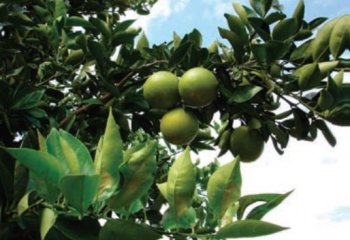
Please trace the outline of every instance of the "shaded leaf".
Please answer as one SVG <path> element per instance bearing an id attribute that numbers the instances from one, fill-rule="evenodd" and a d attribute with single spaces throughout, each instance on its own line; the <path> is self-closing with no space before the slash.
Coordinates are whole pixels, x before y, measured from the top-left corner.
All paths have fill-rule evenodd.
<path id="1" fill-rule="evenodd" d="M 299 28 L 298 22 L 297 19 L 293 18 L 287 18 L 289 19 L 284 19 L 277 23 L 273 30 L 272 35 L 273 39 L 282 41 L 287 40 L 292 37 L 298 32 Z"/>
<path id="2" fill-rule="evenodd" d="M 258 14 L 263 17 L 264 16 L 265 16 L 268 11 L 271 7 L 273 2 L 273 0 L 250 0 L 250 3 L 251 5 Z"/>
<path id="3" fill-rule="evenodd" d="M 15 100 L 14 104 L 11 107 L 11 109 L 16 110 L 24 110 L 29 109 L 35 107 L 39 105 L 40 101 L 44 94 L 44 91 L 42 90 L 35 90 L 37 91 L 33 91 L 29 92 L 23 96 L 22 95 L 19 99 Z"/>
<path id="4" fill-rule="evenodd" d="M 334 147 L 335 146 L 337 142 L 336 139 L 333 134 L 324 121 L 320 120 L 316 120 L 315 123 L 316 127 L 320 130 L 327 141 L 330 145 Z"/>
<path id="5" fill-rule="evenodd" d="M 71 16 L 67 18 L 66 21 L 65 25 L 69 27 L 82 27 L 89 30 L 94 30 L 96 29 L 94 25 L 85 19 L 81 17 L 75 16 Z"/>
<path id="6" fill-rule="evenodd" d="M 293 191 L 291 191 L 284 194 L 272 194 L 268 197 L 272 197 L 270 199 L 266 199 L 264 203 L 256 207 L 249 212 L 246 218 L 247 219 L 253 219 L 260 220 L 269 212 L 276 207 L 289 196 L 292 192 Z M 257 196 L 257 198 L 261 198 L 261 196 Z M 241 199 L 240 202 L 241 204 Z"/>
<path id="7" fill-rule="evenodd" d="M 249 22 L 255 30 L 258 35 L 264 40 L 266 41 L 270 39 L 270 29 L 268 24 L 262 19 L 255 17 L 250 17 L 248 18 Z"/>
<path id="8" fill-rule="evenodd" d="M 99 236 L 99 240 L 125 239 L 132 240 L 141 240 L 139 239 L 148 240 L 153 240 L 160 239 L 161 235 L 154 231 L 150 228 L 149 227 L 142 224 L 137 224 L 133 222 L 125 220 L 121 220 L 117 219 L 119 220 L 109 220 L 103 227 L 100 232 Z"/>
<path id="9" fill-rule="evenodd" d="M 75 218 L 71 218 L 59 217 L 56 221 L 54 228 L 61 233 L 66 237 L 69 239 L 76 240 L 97 240 L 100 230 L 101 226 L 97 219 L 94 219 L 90 217 L 86 217 L 80 220 L 79 220 Z"/>
<path id="10" fill-rule="evenodd" d="M 61 190 L 65 198 L 67 199 L 68 203 L 83 215 L 85 210 L 93 203 L 96 194 L 98 189 L 99 179 L 99 175 L 67 175 L 62 178 L 60 185 Z"/>

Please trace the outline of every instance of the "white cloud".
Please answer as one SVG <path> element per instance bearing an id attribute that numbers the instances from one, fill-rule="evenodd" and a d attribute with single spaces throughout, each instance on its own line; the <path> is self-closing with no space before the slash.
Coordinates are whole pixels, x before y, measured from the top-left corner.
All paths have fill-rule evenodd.
<path id="1" fill-rule="evenodd" d="M 130 11 L 126 13 L 126 16 L 122 18 L 125 19 L 137 19 L 133 25 L 135 27 L 139 27 L 143 29 L 143 30 L 147 32 L 149 25 L 152 21 L 157 20 L 157 22 L 160 22 L 165 20 L 174 13 L 180 12 L 186 8 L 189 2 L 189 0 L 159 0 L 152 8 L 149 15 L 142 16 L 138 15 L 134 12 Z"/>

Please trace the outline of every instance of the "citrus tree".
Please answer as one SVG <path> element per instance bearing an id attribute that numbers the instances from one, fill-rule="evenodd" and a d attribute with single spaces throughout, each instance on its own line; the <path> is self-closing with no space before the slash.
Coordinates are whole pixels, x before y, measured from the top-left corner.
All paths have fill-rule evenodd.
<path id="1" fill-rule="evenodd" d="M 251 0 L 248 7 L 234 2 L 232 10 L 225 14 L 228 26 L 218 28 L 222 40 L 213 42 L 209 47 L 203 46 L 201 33 L 196 29 L 182 37 L 174 33 L 173 40 L 157 45 L 150 45 L 145 34 L 132 26 L 134 20 L 121 20 L 127 10 L 147 15 L 155 0 L 85 0 L 0 0 L 0 173 L 0 239 L 159 239 L 166 236 L 172 239 L 219 239 L 262 236 L 282 231 L 285 227 L 261 220 L 264 216 L 282 202 L 290 193 L 256 193 L 241 196 L 242 179 L 239 165 L 258 160 L 267 141 L 271 141 L 277 152 L 282 155 L 290 137 L 311 142 L 321 133 L 333 147 L 337 143 L 326 123 L 344 126 L 350 125 L 350 84 L 342 81 L 350 63 L 343 51 L 350 48 L 350 18 L 346 15 L 329 20 L 319 17 L 309 22 L 304 19 L 304 1 L 300 0 L 291 17 L 284 14 L 277 0 Z M 194 154 L 219 148 L 218 159 L 206 159 L 207 165 L 193 159 Z M 217 161 L 225 153 L 232 155 L 232 161 L 223 166 Z"/>

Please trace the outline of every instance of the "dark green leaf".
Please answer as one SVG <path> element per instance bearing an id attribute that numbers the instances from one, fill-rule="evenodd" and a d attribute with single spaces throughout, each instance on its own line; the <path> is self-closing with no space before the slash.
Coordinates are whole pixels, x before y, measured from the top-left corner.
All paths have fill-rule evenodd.
<path id="1" fill-rule="evenodd" d="M 102 20 L 98 18 L 90 18 L 89 20 L 100 32 L 106 39 L 109 39 L 111 36 L 111 30 L 107 24 L 107 23 Z"/>
<path id="2" fill-rule="evenodd" d="M 266 41 L 270 39 L 270 30 L 269 26 L 263 19 L 255 17 L 250 17 L 248 18 L 249 22 L 252 26 L 256 32 L 262 39 Z"/>
<path id="3" fill-rule="evenodd" d="M 322 24 L 326 21 L 327 21 L 327 18 L 323 17 L 319 17 L 317 18 L 316 18 L 309 22 L 309 28 L 312 30 L 316 28 Z"/>
<path id="4" fill-rule="evenodd" d="M 98 189 L 98 187 L 100 176 L 98 175 L 67 175 L 62 178 L 60 185 L 61 190 L 68 203 L 83 215 L 85 211 L 93 202 Z"/>
<path id="5" fill-rule="evenodd" d="M 156 240 L 161 238 L 161 235 L 154 231 L 150 228 L 142 224 L 137 224 L 133 222 L 125 220 L 109 220 L 103 227 L 100 232 L 99 236 L 99 240 L 111 240 L 115 239 L 140 240 L 140 239 L 147 240 Z"/>
<path id="6" fill-rule="evenodd" d="M 253 237 L 269 235 L 275 233 L 288 229 L 288 228 L 276 225 L 271 223 L 255 220 L 238 220 L 238 221 L 228 224 L 219 230 L 215 236 L 217 238 L 234 238 Z"/>
<path id="7" fill-rule="evenodd" d="M 248 40 L 248 35 L 246 31 L 244 23 L 236 16 L 228 14 L 226 14 L 224 15 L 228 23 L 230 30 L 234 32 L 241 38 L 242 42 L 247 43 L 249 39 Z"/>
<path id="8" fill-rule="evenodd" d="M 190 33 L 188 35 L 188 39 L 192 42 L 193 42 L 195 46 L 200 47 L 201 47 L 202 43 L 202 36 L 200 32 L 196 29 L 195 29 Z"/>
<path id="9" fill-rule="evenodd" d="M 251 5 L 254 9 L 260 16 L 264 17 L 271 7 L 272 6 L 273 0 L 250 0 L 250 3 Z"/>
<path id="10" fill-rule="evenodd" d="M 276 22 L 286 18 L 286 15 L 284 13 L 278 12 L 273 12 L 271 13 L 265 17 L 265 22 L 269 25 Z"/>
<path id="11" fill-rule="evenodd" d="M 315 123 L 316 127 L 321 131 L 325 138 L 331 146 L 335 146 L 337 142 L 336 139 L 331 131 L 323 120 L 316 120 Z"/>
<path id="12" fill-rule="evenodd" d="M 282 195 L 281 194 L 277 194 L 271 193 L 273 194 L 264 194 L 248 195 L 244 196 L 239 199 L 239 207 L 237 211 L 237 217 L 240 221 L 242 219 L 246 209 L 251 205 L 257 202 L 268 202 L 273 200 L 274 199 L 275 199 Z"/>
<path id="13" fill-rule="evenodd" d="M 299 25 L 300 26 L 304 18 L 305 8 L 304 0 L 299 0 L 298 4 L 294 11 L 293 15 L 293 19 L 294 18 L 298 21 Z"/>
<path id="14" fill-rule="evenodd" d="M 89 51 L 93 58 L 95 58 L 99 66 L 104 66 L 106 61 L 106 56 L 104 47 L 98 42 L 92 40 L 88 40 L 87 44 Z"/>
<path id="15" fill-rule="evenodd" d="M 296 137 L 298 140 L 306 138 L 308 134 L 310 125 L 309 120 L 306 114 L 306 113 L 299 109 L 293 109 L 294 123 L 294 128 L 292 132 L 294 137 Z"/>
<path id="16" fill-rule="evenodd" d="M 11 107 L 11 109 L 16 110 L 24 110 L 32 108 L 38 106 L 40 103 L 40 101 L 44 94 L 44 91 L 42 90 L 37 90 L 28 93 L 16 100 L 15 101 Z"/>
<path id="17" fill-rule="evenodd" d="M 59 17 L 65 17 L 67 13 L 67 6 L 66 8 L 65 1 L 63 0 L 55 0 L 55 7 L 54 18 L 57 19 Z"/>
<path id="18" fill-rule="evenodd" d="M 136 31 L 120 31 L 122 32 L 117 32 L 113 34 L 112 39 L 112 46 L 116 47 L 120 45 L 128 43 L 132 43 L 135 38 L 138 34 L 140 32 Z"/>
<path id="19" fill-rule="evenodd" d="M 287 18 L 289 19 L 284 19 L 279 22 L 274 28 L 272 34 L 273 39 L 282 41 L 290 39 L 292 37 L 298 32 L 299 28 L 298 21 L 294 18 Z"/>
<path id="20" fill-rule="evenodd" d="M 79 220 L 75 218 L 63 218 L 59 217 L 56 221 L 54 228 L 60 232 L 69 239 L 74 240 L 98 240 L 98 236 L 100 229 L 101 228 L 99 223 L 98 220 L 90 217 L 84 218 L 81 220 Z"/>
<path id="21" fill-rule="evenodd" d="M 266 43 L 266 49 L 269 61 L 271 62 L 276 60 L 283 59 L 283 58 L 289 51 L 291 47 L 291 44 L 292 43 L 279 41 L 271 40 Z"/>
<path id="22" fill-rule="evenodd" d="M 293 191 L 291 191 L 284 194 L 278 194 L 273 198 L 268 200 L 264 203 L 263 204 L 256 207 L 249 212 L 246 218 L 247 219 L 253 219 L 260 220 L 269 212 L 276 207 L 289 196 L 292 192 Z"/>
<path id="23" fill-rule="evenodd" d="M 181 63 L 188 54 L 188 53 L 191 48 L 192 44 L 189 42 L 185 42 L 187 43 L 180 44 L 173 53 L 169 60 L 169 65 L 176 65 Z"/>
<path id="24" fill-rule="evenodd" d="M 95 26 L 85 19 L 81 17 L 75 16 L 71 16 L 67 18 L 66 22 L 66 26 L 71 27 L 82 27 L 88 30 L 94 30 L 96 29 Z"/>

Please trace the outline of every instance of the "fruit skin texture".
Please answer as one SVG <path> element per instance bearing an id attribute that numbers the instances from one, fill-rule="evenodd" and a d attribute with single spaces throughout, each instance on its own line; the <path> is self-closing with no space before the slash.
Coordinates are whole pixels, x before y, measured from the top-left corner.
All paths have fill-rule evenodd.
<path id="1" fill-rule="evenodd" d="M 204 68 L 200 67 L 196 67 L 189 70 L 184 73 L 179 82 L 179 93 L 185 104 L 195 107 L 203 107 L 208 105 L 216 98 L 217 92 L 218 81 L 215 76 L 212 72 Z"/>
<path id="2" fill-rule="evenodd" d="M 264 141 L 262 137 L 257 130 L 250 129 L 246 126 L 241 126 L 234 130 L 230 138 L 230 150 L 234 156 L 240 155 L 240 161 L 245 162 L 252 162 L 258 159 L 262 153 L 264 148 Z"/>
<path id="3" fill-rule="evenodd" d="M 182 145 L 189 144 L 196 136 L 198 132 L 199 128 L 199 123 L 197 118 L 192 114 L 182 108 L 176 108 L 166 113 L 162 118 L 160 122 L 160 129 L 164 137 L 164 139 L 173 144 L 178 145 Z"/>
<path id="4" fill-rule="evenodd" d="M 153 108 L 162 109 L 167 109 L 174 106 L 180 99 L 178 91 L 178 85 L 179 81 L 176 75 L 170 72 L 164 71 L 160 71 L 151 75 L 146 81 L 143 86 L 143 94 L 145 98 Z"/>

